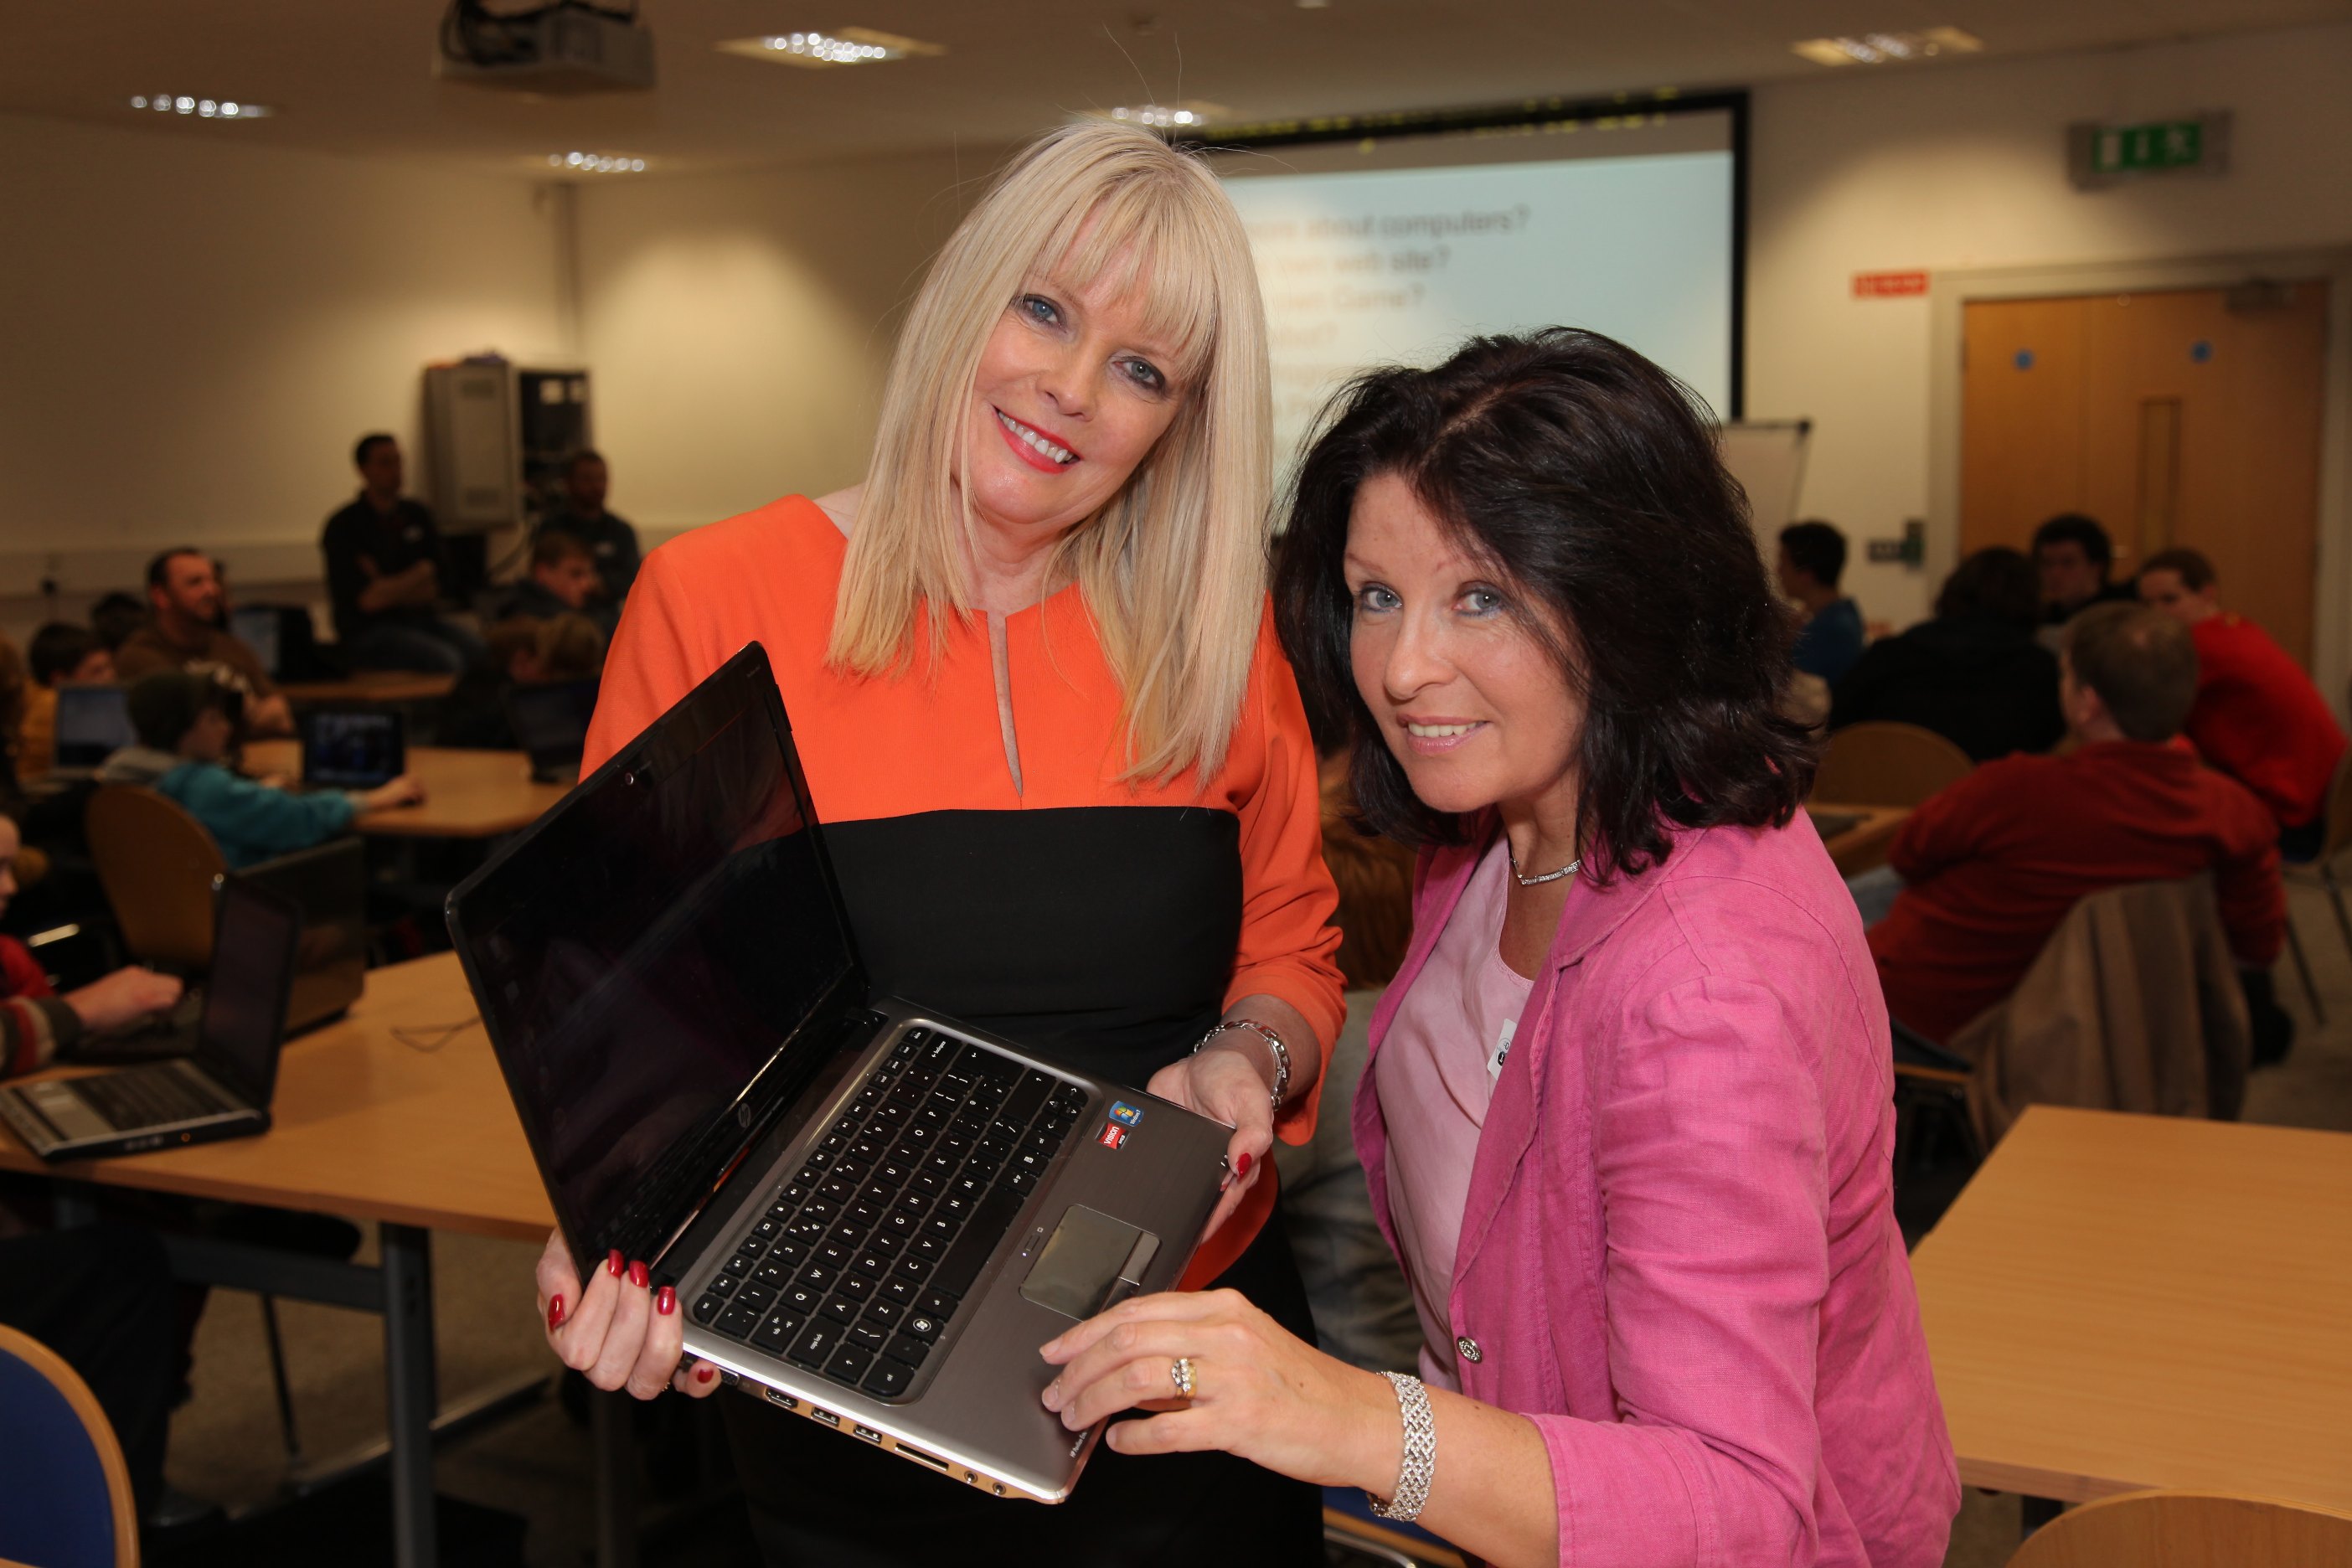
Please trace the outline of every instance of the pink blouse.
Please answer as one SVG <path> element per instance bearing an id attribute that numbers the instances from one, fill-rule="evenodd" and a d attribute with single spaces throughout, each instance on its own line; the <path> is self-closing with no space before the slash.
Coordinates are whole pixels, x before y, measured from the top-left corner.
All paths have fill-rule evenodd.
<path id="1" fill-rule="evenodd" d="M 1424 1338 L 1418 1368 L 1425 1381 L 1458 1392 L 1447 1307 L 1473 1165 L 1493 1088 L 1533 984 L 1508 969 L 1498 952 L 1507 898 L 1507 858 L 1499 838 L 1473 875 L 1421 978 L 1396 1010 L 1374 1074 L 1390 1136 L 1386 1193 Z"/>

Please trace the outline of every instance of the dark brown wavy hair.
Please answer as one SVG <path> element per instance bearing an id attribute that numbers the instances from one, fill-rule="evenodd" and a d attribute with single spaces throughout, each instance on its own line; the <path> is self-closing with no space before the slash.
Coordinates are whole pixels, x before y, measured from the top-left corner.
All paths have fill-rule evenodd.
<path id="1" fill-rule="evenodd" d="M 1349 656 L 1353 605 L 1342 564 L 1356 490 L 1377 475 L 1400 477 L 1468 552 L 1516 589 L 1514 612 L 1551 652 L 1587 707 L 1580 741 L 1580 837 L 1598 875 L 1636 875 L 1667 858 L 1673 827 L 1785 825 L 1802 803 L 1815 770 L 1814 742 L 1776 706 L 1789 676 L 1793 619 L 1769 589 L 1743 493 L 1720 463 L 1709 418 L 1684 384 L 1624 345 L 1593 332 L 1555 327 L 1528 335 L 1476 338 L 1435 370 L 1384 369 L 1360 376 L 1334 398 L 1296 480 L 1287 530 L 1277 547 L 1275 595 L 1279 631 L 1318 731 L 1356 739 L 1351 784 L 1366 825 L 1410 845 L 1461 842 L 1467 821 L 1423 805 L 1356 688 Z"/>

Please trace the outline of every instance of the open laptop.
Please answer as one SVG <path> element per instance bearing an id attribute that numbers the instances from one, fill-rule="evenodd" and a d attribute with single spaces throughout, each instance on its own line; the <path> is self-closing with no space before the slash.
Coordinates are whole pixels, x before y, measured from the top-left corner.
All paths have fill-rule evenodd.
<path id="1" fill-rule="evenodd" d="M 47 1161 L 104 1157 L 257 1133 L 268 1129 L 283 1032 L 283 1018 L 302 921 L 291 901 L 231 877 L 219 879 L 217 935 L 212 979 L 205 994 L 196 1049 L 190 1058 L 70 1078 L 0 1086 L 0 1117 L 33 1152 Z"/>
<path id="2" fill-rule="evenodd" d="M 591 680 L 518 684 L 509 689 L 505 699 L 509 726 L 529 757 L 534 782 L 571 784 L 576 780 L 598 691 L 598 681 Z"/>
<path id="3" fill-rule="evenodd" d="M 281 610 L 276 605 L 256 605 L 238 608 L 230 614 L 228 630 L 253 651 L 265 671 L 273 679 L 282 679 L 280 641 Z"/>
<path id="4" fill-rule="evenodd" d="M 306 710 L 299 719 L 302 784 L 313 789 L 364 790 L 379 787 L 406 770 L 405 728 L 402 713 L 392 708 Z"/>
<path id="5" fill-rule="evenodd" d="M 1067 1496 L 1100 1431 L 1072 1435 L 1037 1400 L 1053 1371 L 1035 1353 L 1046 1339 L 1129 1294 L 1173 1287 L 1217 1198 L 1228 1129 L 1176 1106 L 1100 1079 L 907 1000 L 871 994 L 764 650 L 754 643 L 728 662 L 451 894 L 449 928 L 572 1255 L 591 1270 L 614 1247 L 678 1289 L 688 1351 L 771 1403 L 993 1494 L 1057 1501 Z"/>
<path id="6" fill-rule="evenodd" d="M 118 685 L 68 683 L 57 687 L 54 773 L 62 777 L 88 777 L 115 752 L 138 742 L 130 717 L 124 688 Z"/>

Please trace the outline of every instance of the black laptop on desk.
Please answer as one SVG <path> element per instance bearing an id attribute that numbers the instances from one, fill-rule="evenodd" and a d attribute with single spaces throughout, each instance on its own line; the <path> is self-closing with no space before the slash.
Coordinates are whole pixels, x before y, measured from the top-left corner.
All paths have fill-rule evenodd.
<path id="1" fill-rule="evenodd" d="M 136 744 L 137 737 L 129 716 L 125 689 L 120 685 L 69 683 L 57 687 L 58 705 L 55 728 L 54 775 L 62 779 L 89 778 L 114 752 Z"/>
<path id="2" fill-rule="evenodd" d="M 1229 1130 L 1181 1108 L 1107 1081 L 902 998 L 875 994 L 860 958 L 764 650 L 752 644 L 693 690 L 451 894 L 450 931 L 572 1256 L 592 1269 L 614 1248 L 678 1290 L 688 1349 L 747 1393 L 992 1494 L 1057 1501 L 1067 1495 L 1101 1428 L 1072 1435 L 1038 1401 L 1052 1373 L 1035 1352 L 1058 1331 L 1131 1293 L 1169 1289 L 1181 1276 L 1217 1197 Z"/>
<path id="3" fill-rule="evenodd" d="M 0 1118 L 37 1154 L 48 1161 L 100 1158 L 257 1133 L 267 1130 L 284 1030 L 284 1014 L 302 927 L 300 913 L 291 901 L 228 876 L 218 879 L 215 954 L 192 1057 L 82 1076 L 0 1086 Z"/>

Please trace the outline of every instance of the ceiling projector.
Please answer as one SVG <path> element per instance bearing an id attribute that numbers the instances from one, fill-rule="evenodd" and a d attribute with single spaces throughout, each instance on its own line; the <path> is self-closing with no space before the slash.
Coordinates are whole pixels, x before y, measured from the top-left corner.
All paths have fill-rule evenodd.
<path id="1" fill-rule="evenodd" d="M 535 94 L 572 95 L 594 92 L 650 89 L 656 82 L 651 33 L 636 20 L 635 10 L 609 10 L 576 0 L 561 0 L 523 12 L 493 13 L 479 0 L 453 0 L 441 26 L 436 75 L 444 79 L 472 86 Z"/>

